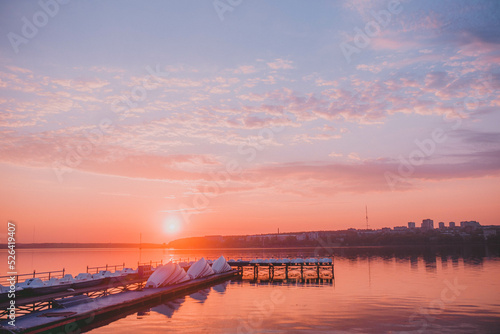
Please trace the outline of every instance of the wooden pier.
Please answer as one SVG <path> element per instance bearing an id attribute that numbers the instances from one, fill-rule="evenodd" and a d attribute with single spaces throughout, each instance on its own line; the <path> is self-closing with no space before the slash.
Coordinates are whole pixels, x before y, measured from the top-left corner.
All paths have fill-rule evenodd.
<path id="1" fill-rule="evenodd" d="M 53 308 L 54 304 L 57 299 L 80 295 L 85 295 L 90 298 L 95 298 L 123 292 L 123 291 L 140 290 L 154 269 L 150 264 L 145 265 L 139 265 L 137 274 L 130 274 L 125 277 L 115 277 L 93 286 L 82 288 L 73 288 L 58 292 L 41 294 L 33 294 L 27 293 L 23 290 L 15 292 L 15 311 L 16 317 L 43 310 Z M 20 279 L 33 278 L 38 278 L 47 280 L 51 277 L 62 278 L 65 271 L 64 269 L 60 271 L 42 272 L 33 271 L 33 274 L 21 274 L 15 276 L 15 281 L 19 282 Z M 0 299 L 0 321 L 8 318 L 9 312 L 10 298 L 2 297 L 6 299 Z M 91 268 L 87 266 L 87 272 L 90 269 L 98 270 L 102 268 L 117 268 L 124 265 L 117 265 L 109 266 L 104 266 Z M 1 276 L 0 281 L 3 283 L 10 276 Z"/>
<path id="2" fill-rule="evenodd" d="M 37 333 L 57 329 L 57 332 L 74 332 L 84 328 L 88 329 L 124 316 L 144 306 L 167 301 L 172 299 L 233 278 L 244 279 L 249 279 L 254 282 L 279 282 L 283 283 L 304 282 L 332 283 L 334 279 L 334 267 L 333 258 L 311 259 L 275 259 L 231 260 L 226 262 L 233 268 L 229 272 L 217 274 L 161 288 L 149 289 L 143 289 L 145 283 L 154 270 L 154 265 L 158 266 L 163 262 L 138 263 L 138 269 L 136 274 L 129 274 L 123 277 L 111 277 L 101 284 L 89 287 L 68 289 L 64 291 L 38 295 L 16 292 L 15 305 L 15 327 L 9 324 L 9 308 L 11 300 L 0 300 L 0 332 L 15 333 Z M 27 274 L 16 277 L 16 281 L 29 276 L 42 278 L 61 277 L 66 272 L 62 271 Z M 87 272 L 97 272 L 102 269 L 106 270 L 111 269 L 117 270 L 126 266 L 119 265 L 96 267 L 87 267 Z M 183 269 L 188 270 L 188 266 Z"/>
<path id="3" fill-rule="evenodd" d="M 96 286 L 72 292 L 63 292 L 50 295 L 16 299 L 16 303 L 35 305 L 43 302 L 51 304 L 43 310 L 36 309 L 31 313 L 16 317 L 15 327 L 9 325 L 7 319 L 0 322 L 1 329 L 13 333 L 37 333 L 49 330 L 60 329 L 64 332 L 74 332 L 85 326 L 92 326 L 96 317 L 115 317 L 118 313 L 122 314 L 128 310 L 153 302 L 160 303 L 174 298 L 232 278 L 239 274 L 236 269 L 225 273 L 213 275 L 161 288 L 149 289 L 141 289 L 130 291 L 121 291 L 120 293 L 103 295 L 96 298 L 90 298 L 84 294 L 96 290 Z M 8 305 L 2 302 L 1 306 L 4 310 Z M 144 282 L 144 277 L 133 283 Z M 116 286 L 106 288 L 115 288 Z"/>
<path id="4" fill-rule="evenodd" d="M 77 289 L 71 289 L 74 291 L 63 291 L 49 294 L 39 295 L 24 295 L 16 294 L 15 304 L 16 308 L 15 312 L 17 317 L 18 317 L 35 312 L 53 308 L 56 307 L 57 300 L 74 296 L 84 295 L 90 298 L 96 298 L 127 291 L 141 289 L 144 283 L 147 278 L 133 278 L 135 279 L 111 282 L 85 288 Z M 0 302 L 0 319 L 4 320 L 8 318 L 9 313 L 8 306 L 9 308 L 10 299 Z"/>
<path id="5" fill-rule="evenodd" d="M 272 260 L 261 261 L 249 260 L 228 261 L 229 265 L 241 272 L 242 278 L 248 277 L 252 281 L 281 281 L 285 282 L 289 281 L 310 282 L 332 282 L 334 278 L 334 265 L 332 257 L 331 261 L 322 261 L 300 262 Z"/>

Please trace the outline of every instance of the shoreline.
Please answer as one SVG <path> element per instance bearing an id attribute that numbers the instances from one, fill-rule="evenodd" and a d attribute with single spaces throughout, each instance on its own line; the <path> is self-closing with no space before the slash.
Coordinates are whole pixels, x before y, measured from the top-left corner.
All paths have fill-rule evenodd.
<path id="1" fill-rule="evenodd" d="M 35 246 L 32 244 L 20 244 L 16 245 L 16 249 L 83 249 L 140 249 L 145 250 L 160 249 L 176 251 L 220 250 L 293 250 L 302 249 L 306 250 L 325 249 L 370 249 L 393 248 L 410 248 L 433 247 L 450 247 L 473 246 L 500 246 L 500 244 L 492 243 L 451 243 L 431 244 L 427 243 L 413 244 L 370 245 L 329 245 L 307 246 L 265 247 L 208 247 L 186 248 L 174 248 L 163 246 L 164 245 L 141 247 L 132 245 L 126 246 L 119 244 L 92 245 L 84 244 L 79 245 L 57 244 L 49 244 L 51 245 L 42 244 Z M 0 250 L 7 250 L 7 244 L 0 244 Z"/>

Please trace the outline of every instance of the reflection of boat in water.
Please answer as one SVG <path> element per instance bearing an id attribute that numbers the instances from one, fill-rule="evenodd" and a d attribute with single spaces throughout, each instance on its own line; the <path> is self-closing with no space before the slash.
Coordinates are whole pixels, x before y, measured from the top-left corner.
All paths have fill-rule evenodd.
<path id="1" fill-rule="evenodd" d="M 268 269 L 263 267 L 262 269 L 259 268 L 258 276 L 261 277 L 269 277 L 269 271 Z"/>
<path id="2" fill-rule="evenodd" d="M 304 279 L 314 279 L 318 278 L 317 272 L 314 270 L 308 269 L 310 270 L 305 270 L 303 275 L 304 277 Z"/>
<path id="3" fill-rule="evenodd" d="M 202 304 L 208 297 L 208 295 L 210 291 L 210 289 L 202 289 L 190 295 L 190 297 L 201 302 Z"/>
<path id="4" fill-rule="evenodd" d="M 139 320 L 140 319 L 143 317 L 151 315 L 150 314 L 151 309 L 149 307 L 148 309 L 142 310 L 137 312 L 137 316 Z"/>
<path id="5" fill-rule="evenodd" d="M 331 270 L 325 270 L 325 269 L 320 271 L 320 278 L 323 279 L 331 279 L 333 278 L 333 274 Z"/>
<path id="6" fill-rule="evenodd" d="M 179 309 L 181 305 L 185 300 L 184 296 L 183 298 L 176 299 L 157 306 L 151 308 L 152 311 L 162 314 L 168 317 L 169 318 L 171 318 L 174 312 Z"/>
<path id="7" fill-rule="evenodd" d="M 212 287 L 216 292 L 223 293 L 226 291 L 227 287 L 230 282 L 231 281 L 226 281 L 222 283 L 214 286 Z"/>
<path id="8" fill-rule="evenodd" d="M 288 272 L 288 278 L 291 279 L 299 279 L 301 278 L 301 274 L 300 270 L 293 269 Z"/>

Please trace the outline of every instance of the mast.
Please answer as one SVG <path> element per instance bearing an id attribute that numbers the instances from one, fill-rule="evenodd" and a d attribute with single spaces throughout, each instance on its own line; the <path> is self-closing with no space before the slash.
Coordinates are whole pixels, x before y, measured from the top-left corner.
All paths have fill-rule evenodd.
<path id="1" fill-rule="evenodd" d="M 369 227 L 368 218 L 367 209 L 367 205 L 365 205 L 366 220 L 366 228 L 368 231 Z"/>

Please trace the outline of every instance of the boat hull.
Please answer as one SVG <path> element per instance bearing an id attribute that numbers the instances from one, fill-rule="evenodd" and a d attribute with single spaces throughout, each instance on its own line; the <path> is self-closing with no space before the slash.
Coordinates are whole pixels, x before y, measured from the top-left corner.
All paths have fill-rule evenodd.
<path id="1" fill-rule="evenodd" d="M 86 280 L 79 282 L 73 282 L 72 284 L 72 288 L 77 289 L 90 287 L 99 285 L 105 283 L 105 280 L 106 282 L 107 278 L 100 278 L 98 279 Z"/>

